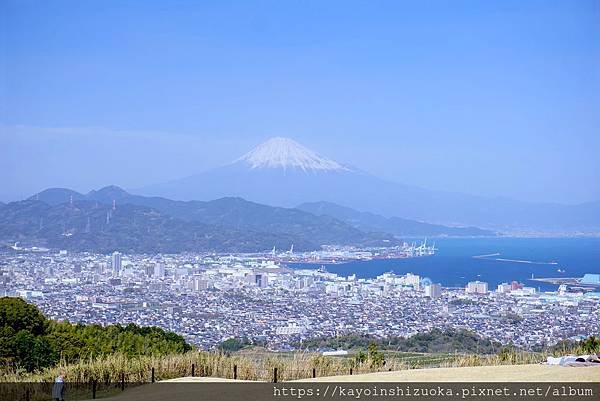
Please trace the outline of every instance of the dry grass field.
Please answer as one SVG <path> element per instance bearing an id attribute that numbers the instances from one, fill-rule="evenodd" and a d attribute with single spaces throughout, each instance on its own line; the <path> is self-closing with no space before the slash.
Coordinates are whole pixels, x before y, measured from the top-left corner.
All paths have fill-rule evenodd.
<path id="1" fill-rule="evenodd" d="M 414 369 L 389 372 L 349 375 L 301 380 L 299 381 L 333 381 L 378 382 L 491 382 L 600 382 L 600 366 L 584 367 L 570 367 L 530 364 L 526 365 L 482 366 L 451 368 Z"/>
<path id="2" fill-rule="evenodd" d="M 340 382 L 537 382 L 600 382 L 600 366 L 578 367 L 555 366 L 536 364 L 523 365 L 484 366 L 466 367 L 418 369 L 348 375 L 320 377 L 313 379 L 306 379 L 294 380 L 300 382 L 327 382 L 331 381 Z M 207 377 L 184 377 L 171 380 L 168 382 L 212 382 L 231 381 L 226 379 Z"/>

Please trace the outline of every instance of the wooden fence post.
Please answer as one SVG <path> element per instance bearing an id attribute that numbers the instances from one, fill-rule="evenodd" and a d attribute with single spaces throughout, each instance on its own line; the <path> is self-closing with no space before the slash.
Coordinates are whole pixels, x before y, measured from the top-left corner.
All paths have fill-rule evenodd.
<path id="1" fill-rule="evenodd" d="M 155 369 L 153 366 L 151 369 L 151 382 L 154 383 L 155 381 Z"/>
<path id="2" fill-rule="evenodd" d="M 121 374 L 121 390 L 124 391 L 125 387 L 125 374 L 123 371 Z"/>
<path id="3" fill-rule="evenodd" d="M 349 374 L 352 375 L 353 373 L 353 368 L 350 368 Z"/>
<path id="4" fill-rule="evenodd" d="M 236 380 L 237 378 L 237 365 L 234 365 L 233 368 L 233 379 Z"/>
<path id="5" fill-rule="evenodd" d="M 278 370 L 276 366 L 273 371 L 273 383 L 277 383 L 277 372 Z"/>
<path id="6" fill-rule="evenodd" d="M 192 364 L 191 369 L 191 376 L 194 377 L 195 375 L 195 364 Z"/>
<path id="7" fill-rule="evenodd" d="M 312 378 L 316 378 L 316 368 L 313 368 L 312 371 Z"/>
<path id="8" fill-rule="evenodd" d="M 92 381 L 92 399 L 96 399 L 97 383 L 97 382 L 94 378 Z"/>

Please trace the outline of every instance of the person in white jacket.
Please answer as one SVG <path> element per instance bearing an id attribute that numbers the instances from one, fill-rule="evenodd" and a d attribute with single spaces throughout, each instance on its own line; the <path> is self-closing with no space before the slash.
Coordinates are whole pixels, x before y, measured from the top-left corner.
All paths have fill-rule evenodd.
<path id="1" fill-rule="evenodd" d="M 56 401 L 63 401 L 64 399 L 65 387 L 65 373 L 64 371 L 60 371 L 59 375 L 55 380 L 52 391 L 52 398 Z"/>

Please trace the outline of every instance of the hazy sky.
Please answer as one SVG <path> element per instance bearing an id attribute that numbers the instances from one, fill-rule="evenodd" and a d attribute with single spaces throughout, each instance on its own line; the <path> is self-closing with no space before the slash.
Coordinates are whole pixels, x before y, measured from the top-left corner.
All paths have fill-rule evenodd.
<path id="1" fill-rule="evenodd" d="M 388 1 L 237 1 L 134 1 L 1 1 L 0 13 L 0 200 L 16 200 L 53 185 L 85 191 L 113 183 L 130 189 L 188 175 L 231 161 L 270 136 L 290 136 L 321 154 L 396 181 L 431 188 L 529 200 L 574 203 L 600 199 L 600 1 Z"/>

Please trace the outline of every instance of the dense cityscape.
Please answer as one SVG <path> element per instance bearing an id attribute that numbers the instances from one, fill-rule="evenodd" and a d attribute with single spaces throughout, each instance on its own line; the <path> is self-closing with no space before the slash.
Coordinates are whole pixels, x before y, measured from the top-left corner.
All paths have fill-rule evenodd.
<path id="1" fill-rule="evenodd" d="M 0 295 L 21 297 L 38 306 L 49 318 L 89 324 L 135 323 L 144 326 L 156 326 L 181 334 L 191 343 L 208 350 L 233 337 L 263 344 L 275 351 L 298 349 L 305 339 L 346 334 L 368 334 L 380 337 L 407 336 L 437 328 L 464 328 L 498 342 L 527 348 L 554 344 L 563 339 L 576 339 L 591 335 L 600 335 L 597 323 L 600 319 L 600 292 L 581 292 L 562 286 L 555 292 L 539 292 L 516 281 L 488 289 L 488 283 L 475 281 L 462 288 L 449 288 L 414 274 L 386 273 L 371 279 L 360 279 L 353 275 L 344 277 L 319 269 L 291 269 L 285 263 L 300 258 L 293 250 L 282 253 L 221 255 L 217 254 L 126 255 L 116 252 L 111 255 L 84 253 L 12 250 L 2 253 L 0 260 Z M 325 250 L 311 256 L 326 260 L 350 258 L 367 258 L 373 256 L 372 251 L 358 250 L 353 251 Z M 597 275 L 585 275 L 592 285 Z M 426 257 L 432 250 L 417 255 Z"/>

